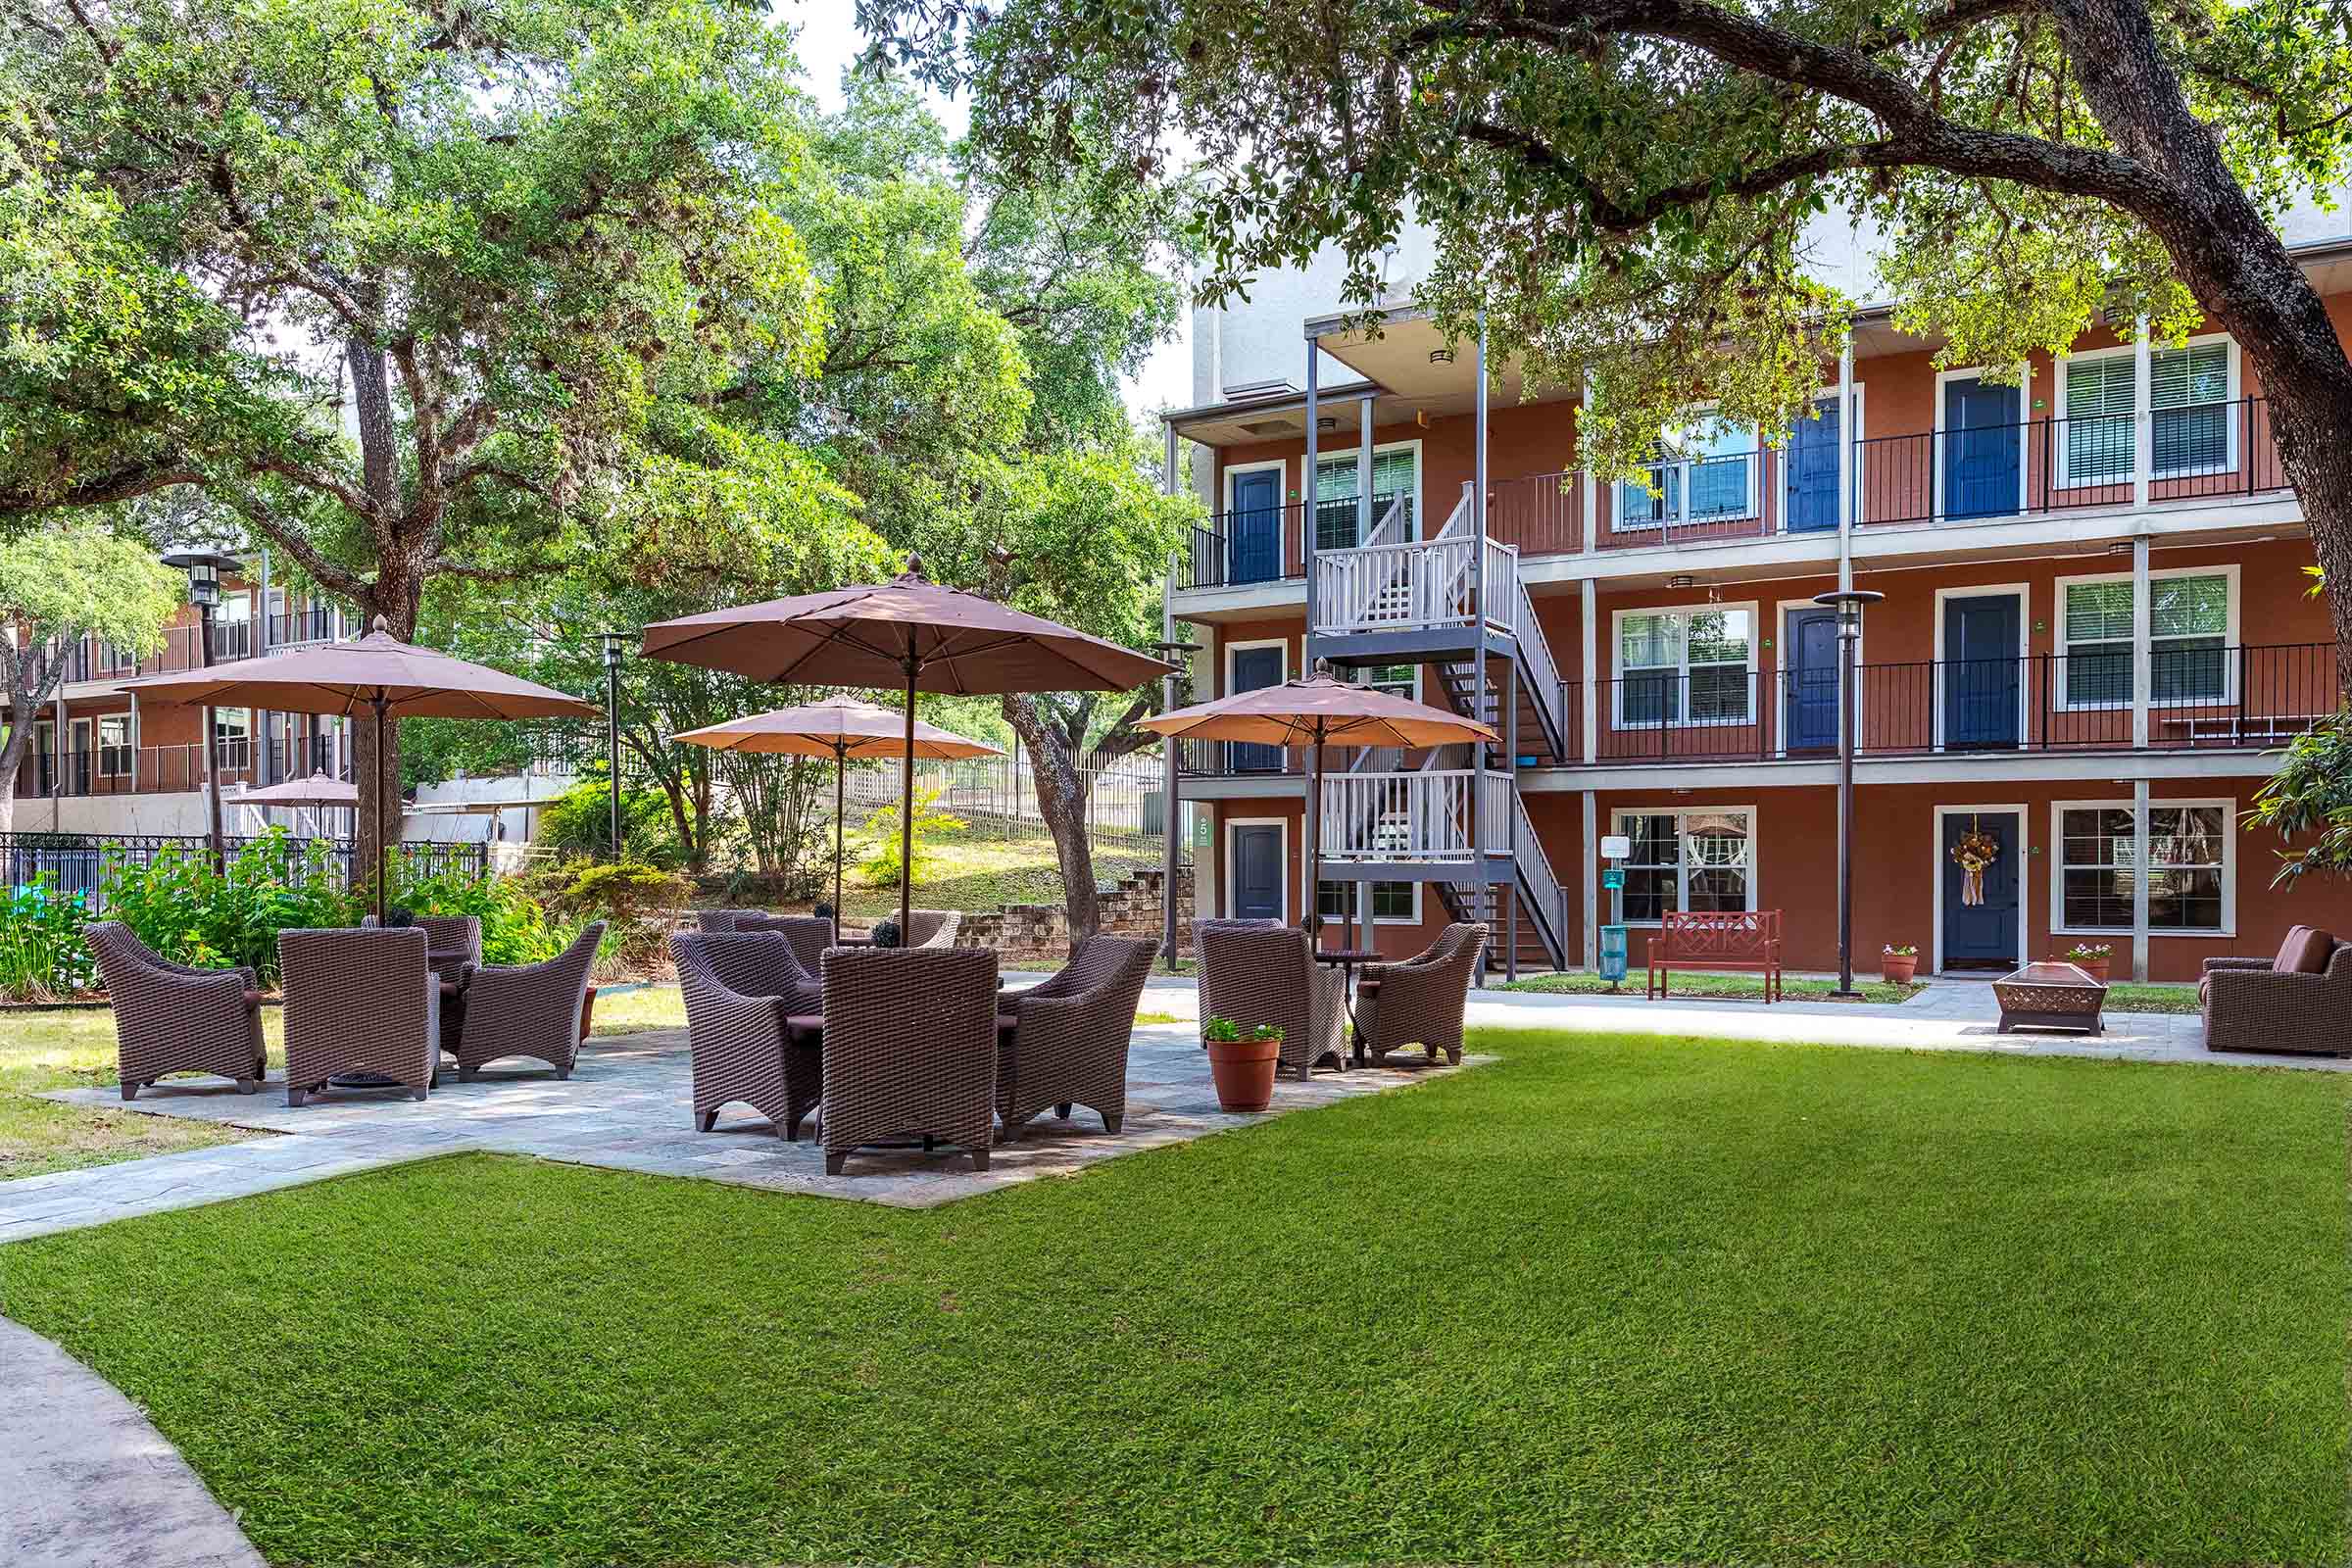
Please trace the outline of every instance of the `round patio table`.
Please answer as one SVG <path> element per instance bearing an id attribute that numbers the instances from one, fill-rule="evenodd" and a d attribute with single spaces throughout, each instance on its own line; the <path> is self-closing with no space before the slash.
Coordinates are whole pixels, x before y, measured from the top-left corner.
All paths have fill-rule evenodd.
<path id="1" fill-rule="evenodd" d="M 1355 969 L 1358 965 L 1378 961 L 1381 956 L 1375 949 L 1345 949 L 1331 950 L 1315 949 L 1313 955 L 1315 962 L 1342 967 L 1348 1002 L 1348 1022 L 1353 1040 L 1351 1063 L 1356 1066 L 1368 1065 L 1368 1058 L 1363 1034 L 1356 1022 L 1353 986 Z"/>

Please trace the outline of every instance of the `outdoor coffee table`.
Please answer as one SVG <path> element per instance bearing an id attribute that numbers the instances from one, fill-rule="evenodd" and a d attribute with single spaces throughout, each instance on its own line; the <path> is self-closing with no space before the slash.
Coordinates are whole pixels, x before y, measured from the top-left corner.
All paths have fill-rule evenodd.
<path id="1" fill-rule="evenodd" d="M 2034 962 L 1994 982 L 1993 988 L 2000 1009 L 1999 1033 L 2007 1034 L 2020 1027 L 2077 1030 L 2095 1036 L 2104 1033 L 2101 1015 L 2107 987 L 2074 964 L 2060 961 Z"/>
<path id="2" fill-rule="evenodd" d="M 1350 1031 L 1354 1037 L 1351 1059 L 1352 1065 L 1363 1066 L 1369 1062 L 1362 1032 L 1356 1023 L 1354 1002 L 1354 970 L 1359 965 L 1378 961 L 1381 956 L 1376 950 L 1360 949 L 1318 950 L 1313 951 L 1314 961 L 1328 965 L 1335 964 L 1342 967 Z"/>

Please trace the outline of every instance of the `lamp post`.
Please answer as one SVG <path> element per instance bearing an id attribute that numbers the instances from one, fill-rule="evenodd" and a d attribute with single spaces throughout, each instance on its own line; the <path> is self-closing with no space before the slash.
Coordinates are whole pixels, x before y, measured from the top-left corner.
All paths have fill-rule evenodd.
<path id="1" fill-rule="evenodd" d="M 610 836 L 613 861 L 618 862 L 622 858 L 620 763 L 617 731 L 617 706 L 618 684 L 624 650 L 629 634 L 618 631 L 607 631 L 601 634 L 607 684 L 608 747 Z"/>
<path id="2" fill-rule="evenodd" d="M 1178 959 L 1176 908 L 1180 855 L 1179 835 L 1181 812 L 1178 798 L 1178 739 L 1171 736 L 1163 740 L 1163 828 L 1165 836 L 1162 899 L 1163 935 L 1161 956 L 1172 968 Z M 1152 643 L 1153 651 L 1170 663 L 1180 663 L 1203 645 L 1170 638 Z M 1162 680 L 1162 712 L 1171 711 L 1178 706 L 1179 674 L 1172 669 Z"/>
<path id="3" fill-rule="evenodd" d="M 1882 602 L 1885 595 L 1870 590 L 1842 589 L 1816 595 L 1814 602 L 1833 609 L 1838 612 L 1839 688 L 1838 877 L 1838 986 L 1834 995 L 1842 1000 L 1860 1000 L 1853 983 L 1852 939 L 1852 874 L 1853 849 L 1856 655 L 1865 606 Z"/>
<path id="4" fill-rule="evenodd" d="M 239 564 L 235 557 L 209 551 L 194 549 L 167 553 L 159 559 L 164 565 L 184 570 L 187 576 L 189 601 L 199 613 L 198 665 L 205 668 L 212 667 L 214 613 L 220 601 L 220 572 L 223 566 L 234 569 Z M 207 796 L 209 851 L 216 875 L 224 872 L 225 862 L 221 805 L 216 756 L 216 710 L 208 704 L 202 710 L 200 747 L 203 758 Z"/>

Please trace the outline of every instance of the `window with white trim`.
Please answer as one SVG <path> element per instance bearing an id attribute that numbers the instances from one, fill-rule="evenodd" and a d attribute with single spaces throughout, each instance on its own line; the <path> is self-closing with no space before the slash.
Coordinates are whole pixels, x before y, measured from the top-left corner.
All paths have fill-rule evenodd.
<path id="1" fill-rule="evenodd" d="M 1684 723 L 1740 724 L 1752 721 L 1750 667 L 1754 646 L 1753 613 L 1744 609 L 1706 609 L 1624 613 L 1617 620 L 1617 654 L 1620 696 L 1613 721 L 1620 728 Z"/>
<path id="2" fill-rule="evenodd" d="M 2172 933 L 2217 932 L 2226 928 L 2232 810 L 2231 803 L 2201 803 L 2150 807 L 2147 873 L 2150 930 Z M 2133 904 L 2140 877 L 2135 861 L 2135 811 L 2130 805 L 2063 807 L 2059 811 L 2060 915 L 2063 930 L 2090 932 L 2130 932 L 2133 924 Z"/>
<path id="3" fill-rule="evenodd" d="M 1362 666 L 1354 676 L 1357 684 L 1407 700 L 1418 701 L 1418 667 L 1409 663 Z"/>
<path id="4" fill-rule="evenodd" d="M 1317 550 L 1352 549 L 1360 543 L 1355 503 L 1358 492 L 1357 456 L 1351 452 L 1319 459 L 1316 467 Z M 1415 537 L 1413 510 L 1417 493 L 1417 448 L 1409 446 L 1373 453 L 1371 525 L 1377 527 L 1393 500 L 1401 499 L 1403 509 L 1396 537 L 1400 541 Z"/>
<path id="5" fill-rule="evenodd" d="M 2230 577 L 2226 573 L 2167 573 L 2150 579 L 2151 702 L 2157 705 L 2225 702 L 2230 698 L 2229 629 L 2230 622 Z M 2068 708 L 2128 707 L 2132 696 L 2133 599 L 2132 578 L 2121 576 L 2064 583 L 2061 610 L 2064 662 L 2064 702 Z"/>
<path id="6" fill-rule="evenodd" d="M 1622 811 L 1615 813 L 1615 831 L 1630 839 L 1630 853 L 1625 862 L 1623 917 L 1627 923 L 1657 923 L 1668 911 L 1742 911 L 1754 908 L 1752 813 L 1743 808 L 1699 808 L 1677 811 Z"/>
<path id="7" fill-rule="evenodd" d="M 2076 485 L 2108 483 L 2131 479 L 2135 462 L 2136 364 L 2134 354 L 2130 353 L 2072 359 L 2063 362 L 2062 406 L 2065 432 L 2061 452 L 2064 466 L 2061 483 Z"/>
<path id="8" fill-rule="evenodd" d="M 251 710 L 242 708 L 220 708 L 214 710 L 215 752 L 222 768 L 241 769 L 251 765 Z"/>
<path id="9" fill-rule="evenodd" d="M 1666 432 L 1658 462 L 1649 471 L 1648 482 L 1623 481 L 1618 488 L 1615 527 L 1634 529 L 1748 517 L 1756 514 L 1759 445 L 1756 427 L 1708 416 Z"/>
<path id="10" fill-rule="evenodd" d="M 1374 920 L 1382 922 L 1410 922 L 1419 919 L 1413 882 L 1407 881 L 1383 881 L 1370 884 L 1371 914 Z M 1318 881 L 1318 909 L 1327 922 L 1354 919 L 1358 913 L 1355 881 Z"/>
<path id="11" fill-rule="evenodd" d="M 2230 342 L 2225 339 L 2152 351 L 2150 395 L 2152 477 L 2171 478 L 2230 471 L 2234 466 Z M 2062 485 L 2091 485 L 2128 481 L 2132 476 L 2136 455 L 2136 355 L 2125 350 L 2062 361 Z"/>
<path id="12" fill-rule="evenodd" d="M 133 759 L 132 722 L 129 713 L 99 715 L 96 720 L 96 742 L 99 773 L 103 776 L 121 776 L 132 771 Z"/>

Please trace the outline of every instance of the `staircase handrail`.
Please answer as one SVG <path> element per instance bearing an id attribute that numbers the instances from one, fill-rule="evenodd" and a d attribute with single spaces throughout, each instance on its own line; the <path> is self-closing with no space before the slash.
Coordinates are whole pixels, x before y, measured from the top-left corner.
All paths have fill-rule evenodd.
<path id="1" fill-rule="evenodd" d="M 1526 676 L 1521 685 L 1531 695 L 1541 712 L 1547 718 L 1547 735 L 1556 756 L 1567 759 L 1567 741 L 1559 673 L 1524 581 L 1517 583 L 1519 621 L 1516 637 Z"/>
<path id="2" fill-rule="evenodd" d="M 1530 895 L 1529 904 L 1538 905 L 1545 911 L 1544 917 L 1564 958 L 1567 928 L 1565 894 L 1535 831 L 1521 794 L 1513 792 L 1515 817 L 1518 872 Z"/>

